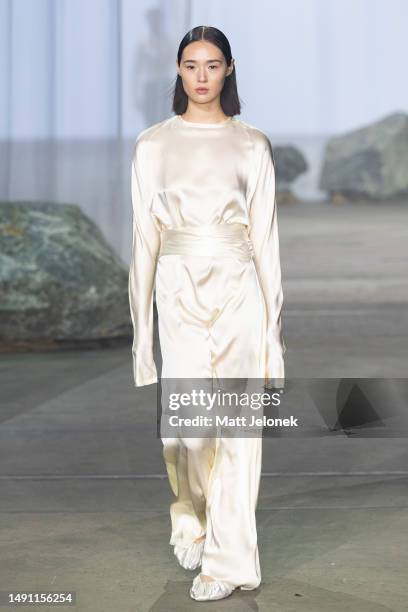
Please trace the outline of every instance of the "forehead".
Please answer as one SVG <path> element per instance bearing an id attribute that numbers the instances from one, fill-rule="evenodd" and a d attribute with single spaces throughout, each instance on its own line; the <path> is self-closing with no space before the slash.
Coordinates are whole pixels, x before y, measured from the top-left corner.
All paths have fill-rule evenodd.
<path id="1" fill-rule="evenodd" d="M 182 61 L 197 61 L 195 62 L 204 61 L 223 61 L 224 57 L 222 51 L 215 45 L 207 41 L 196 41 L 186 46 L 183 52 L 182 57 Z"/>

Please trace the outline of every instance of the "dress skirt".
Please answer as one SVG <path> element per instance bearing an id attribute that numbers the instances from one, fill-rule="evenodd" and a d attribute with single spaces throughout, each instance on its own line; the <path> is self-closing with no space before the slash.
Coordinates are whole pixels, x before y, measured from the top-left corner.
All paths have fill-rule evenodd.
<path id="1" fill-rule="evenodd" d="M 245 226 L 237 223 L 166 230 L 163 234 L 155 280 L 160 344 L 162 355 L 162 380 L 204 379 L 214 381 L 231 378 L 261 380 L 265 371 L 266 307 L 252 255 L 251 243 Z M 204 437 L 162 436 L 164 458 L 171 488 L 176 498 L 170 507 L 171 527 L 170 544 L 188 546 L 201 535 L 206 535 L 201 572 L 214 578 L 228 582 L 235 587 L 256 588 L 261 582 L 255 513 L 259 490 L 262 456 L 262 434 L 251 437 Z"/>

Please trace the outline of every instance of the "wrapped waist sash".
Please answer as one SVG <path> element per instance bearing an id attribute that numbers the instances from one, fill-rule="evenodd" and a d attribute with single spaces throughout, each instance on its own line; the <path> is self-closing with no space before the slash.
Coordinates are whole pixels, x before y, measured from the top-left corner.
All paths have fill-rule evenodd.
<path id="1" fill-rule="evenodd" d="M 248 262 L 253 256 L 253 250 L 251 241 L 248 236 L 248 230 L 246 225 L 239 223 L 224 224 L 217 224 L 194 226 L 186 226 L 179 228 L 171 228 L 162 230 L 161 235 L 161 243 L 159 256 L 172 254 L 181 255 L 188 255 L 214 257 L 234 257 Z"/>

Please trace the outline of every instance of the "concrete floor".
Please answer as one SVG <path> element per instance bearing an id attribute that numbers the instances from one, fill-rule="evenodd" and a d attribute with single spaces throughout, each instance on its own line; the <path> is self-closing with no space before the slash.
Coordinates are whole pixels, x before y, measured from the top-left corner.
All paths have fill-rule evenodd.
<path id="1" fill-rule="evenodd" d="M 173 499 L 165 471 L 156 425 L 156 385 L 135 389 L 131 378 L 130 343 L 116 348 L 78 352 L 3 355 L 0 364 L 1 388 L 0 437 L 0 590 L 76 591 L 76 610 L 87 612 L 133 612 L 206 609 L 322 612 L 408 611 L 406 580 L 408 568 L 408 465 L 407 432 L 401 428 L 400 437 L 386 437 L 387 430 L 363 438 L 328 432 L 316 411 L 309 414 L 316 435 L 291 439 L 277 436 L 263 440 L 263 470 L 257 514 L 262 584 L 255 592 L 237 591 L 221 602 L 197 603 L 188 598 L 188 589 L 197 571 L 189 572 L 179 567 L 168 543 L 170 535 L 169 505 Z M 405 204 L 307 204 L 281 206 L 279 212 L 283 282 L 285 299 L 284 324 L 287 378 L 380 378 L 407 379 L 408 351 L 407 225 L 408 209 Z M 160 366 L 159 347 L 156 336 L 156 359 Z"/>

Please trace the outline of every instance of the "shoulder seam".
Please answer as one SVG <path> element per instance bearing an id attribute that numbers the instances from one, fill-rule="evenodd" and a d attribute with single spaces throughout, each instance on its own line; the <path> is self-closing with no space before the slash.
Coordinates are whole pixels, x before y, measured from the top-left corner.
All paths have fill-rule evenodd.
<path id="1" fill-rule="evenodd" d="M 145 138 L 147 142 L 151 139 L 149 138 L 154 135 L 168 124 L 174 117 L 169 117 L 160 122 L 147 127 L 140 131 L 136 138 L 136 143 L 143 138 Z"/>

